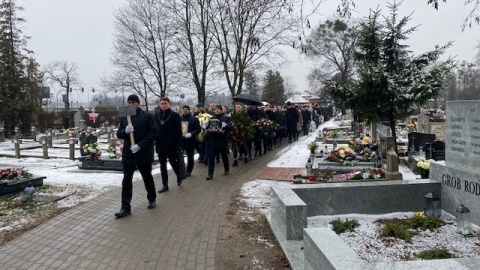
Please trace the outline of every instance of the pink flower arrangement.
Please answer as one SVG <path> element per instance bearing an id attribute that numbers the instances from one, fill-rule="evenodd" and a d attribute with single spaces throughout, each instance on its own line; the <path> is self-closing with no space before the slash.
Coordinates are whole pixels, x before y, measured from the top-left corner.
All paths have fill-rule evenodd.
<path id="1" fill-rule="evenodd" d="M 5 169 L 1 169 L 0 172 L 0 180 L 4 181 L 7 180 L 14 180 L 27 179 L 31 177 L 33 175 L 23 168 L 7 168 Z"/>

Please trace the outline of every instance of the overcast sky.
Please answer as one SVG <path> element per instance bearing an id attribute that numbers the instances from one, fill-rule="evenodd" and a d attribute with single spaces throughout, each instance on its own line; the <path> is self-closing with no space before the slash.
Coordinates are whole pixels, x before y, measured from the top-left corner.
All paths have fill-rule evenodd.
<path id="1" fill-rule="evenodd" d="M 28 44 L 28 48 L 34 51 L 38 62 L 43 66 L 52 61 L 59 60 L 67 60 L 77 63 L 79 67 L 80 80 L 86 89 L 94 88 L 101 90 L 100 78 L 111 73 L 113 69 L 110 59 L 112 51 L 113 15 L 114 10 L 127 2 L 127 0 L 21 0 L 17 3 L 23 6 L 25 10 L 20 16 L 28 21 L 22 26 L 25 34 L 31 37 Z M 476 25 L 462 32 L 461 25 L 471 7 L 463 7 L 464 1 L 452 0 L 441 4 L 439 12 L 435 10 L 426 4 L 427 0 L 405 0 L 400 11 L 401 15 L 407 15 L 414 12 L 410 26 L 420 25 L 419 30 L 410 36 L 409 44 L 414 52 L 418 54 L 433 49 L 435 45 L 443 45 L 450 41 L 455 41 L 454 46 L 447 51 L 448 55 L 455 56 L 459 60 L 465 60 L 473 62 L 476 51 L 475 47 L 480 39 L 480 26 Z M 306 77 L 312 64 L 292 49 L 286 49 L 291 62 L 288 68 L 280 71 L 283 76 L 288 76 L 295 85 L 297 91 L 302 92 L 308 89 Z M 369 0 L 356 0 L 357 11 L 352 14 L 356 17 L 366 17 L 370 8 L 375 9 L 381 3 L 380 8 L 386 13 L 385 1 Z M 327 0 L 321 7 L 322 16 L 310 19 L 313 27 L 319 24 L 319 20 L 326 18 L 334 14 L 339 0 Z M 85 92 L 80 99 L 87 99 Z"/>

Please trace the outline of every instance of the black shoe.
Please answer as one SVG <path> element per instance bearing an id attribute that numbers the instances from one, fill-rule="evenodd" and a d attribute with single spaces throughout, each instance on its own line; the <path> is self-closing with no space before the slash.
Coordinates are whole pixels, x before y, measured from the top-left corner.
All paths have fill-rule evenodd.
<path id="1" fill-rule="evenodd" d="M 121 218 L 131 214 L 131 211 L 128 209 L 121 209 L 119 212 L 115 213 L 115 215 L 117 218 Z"/>
<path id="2" fill-rule="evenodd" d="M 229 175 L 230 172 L 229 171 L 225 171 L 223 175 Z"/>
<path id="3" fill-rule="evenodd" d="M 234 167 L 238 166 L 238 164 L 237 160 L 235 160 L 232 165 L 232 167 Z"/>
<path id="4" fill-rule="evenodd" d="M 211 180 L 213 177 L 213 175 L 210 175 L 206 177 L 206 180 Z"/>
<path id="5" fill-rule="evenodd" d="M 187 177 L 190 177 L 191 175 L 190 171 L 189 173 L 188 171 L 186 174 Z"/>
<path id="6" fill-rule="evenodd" d="M 166 186 L 163 186 L 162 189 L 161 189 L 157 192 L 160 193 L 166 192 L 170 189 Z"/>
<path id="7" fill-rule="evenodd" d="M 148 209 L 152 209 L 156 207 L 156 201 L 151 201 L 149 202 L 148 203 L 147 209 L 148 207 Z"/>
<path id="8" fill-rule="evenodd" d="M 177 184 L 179 187 L 182 183 L 182 180 L 183 179 L 179 178 L 177 180 Z"/>

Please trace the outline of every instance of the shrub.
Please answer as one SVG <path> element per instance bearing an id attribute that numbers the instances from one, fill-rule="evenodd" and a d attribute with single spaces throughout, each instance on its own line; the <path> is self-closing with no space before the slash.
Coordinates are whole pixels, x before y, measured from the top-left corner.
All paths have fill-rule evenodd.
<path id="1" fill-rule="evenodd" d="M 436 217 L 428 217 L 412 216 L 414 217 L 403 219 L 379 220 L 378 222 L 385 225 L 381 230 L 380 236 L 385 237 L 393 237 L 397 238 L 402 239 L 409 243 L 412 243 L 411 237 L 415 234 L 414 229 L 428 230 L 432 231 L 446 224 L 445 222 Z"/>
<path id="2" fill-rule="evenodd" d="M 336 234 L 340 234 L 348 230 L 348 231 L 353 232 L 355 231 L 354 228 L 359 226 L 359 225 L 358 221 L 354 219 L 352 220 L 350 220 L 346 219 L 346 221 L 342 221 L 339 219 L 329 222 L 332 225 L 333 229 L 336 233 Z"/>
<path id="3" fill-rule="evenodd" d="M 445 248 L 434 248 L 434 249 L 423 251 L 414 255 L 418 258 L 426 260 L 440 259 L 444 259 L 453 258 L 454 256 Z"/>

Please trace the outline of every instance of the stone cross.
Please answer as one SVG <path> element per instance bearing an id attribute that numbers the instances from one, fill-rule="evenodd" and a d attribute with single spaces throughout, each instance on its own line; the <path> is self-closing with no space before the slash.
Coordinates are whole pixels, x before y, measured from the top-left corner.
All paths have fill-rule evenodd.
<path id="1" fill-rule="evenodd" d="M 70 160 L 75 160 L 75 146 L 78 142 L 78 140 L 74 137 L 73 136 L 66 140 L 66 141 L 69 145 L 69 156 Z"/>
<path id="2" fill-rule="evenodd" d="M 2 127 L 4 126 L 0 126 L 0 142 L 4 142 L 5 140 L 5 132 L 4 134 L 5 129 Z"/>
<path id="3" fill-rule="evenodd" d="M 109 125 L 106 129 L 107 137 L 107 142 L 111 142 L 110 141 L 112 137 L 112 130 L 110 126 Z"/>
<path id="4" fill-rule="evenodd" d="M 19 138 L 19 136 L 18 131 L 15 135 L 14 139 L 12 141 L 15 145 L 15 158 L 20 159 L 20 144 L 22 143 L 22 139 Z"/>
<path id="5" fill-rule="evenodd" d="M 49 158 L 48 155 L 48 141 L 47 136 L 41 136 L 39 140 L 40 144 L 42 144 L 43 153 L 43 157 L 44 159 L 48 159 Z"/>
<path id="6" fill-rule="evenodd" d="M 399 159 L 397 153 L 392 149 L 394 148 L 390 148 L 387 152 L 387 163 L 385 172 L 386 174 L 386 178 L 392 180 L 403 180 L 403 176 L 402 175 L 399 171 Z"/>
<path id="7" fill-rule="evenodd" d="M 31 127 L 31 132 L 33 141 L 36 141 L 37 140 L 36 135 L 36 128 L 33 124 Z"/>
<path id="8" fill-rule="evenodd" d="M 46 134 L 47 144 L 49 148 L 52 148 L 53 146 L 53 135 L 52 130 L 53 129 L 49 128 Z"/>

